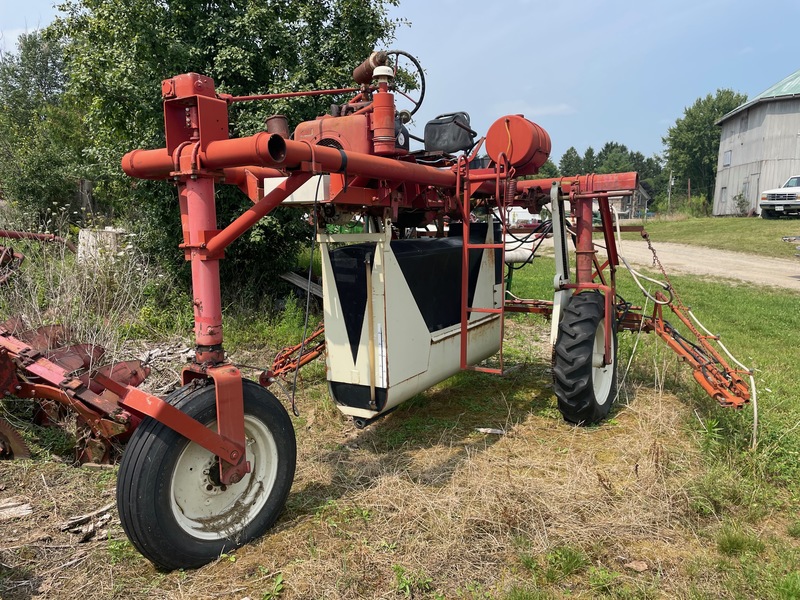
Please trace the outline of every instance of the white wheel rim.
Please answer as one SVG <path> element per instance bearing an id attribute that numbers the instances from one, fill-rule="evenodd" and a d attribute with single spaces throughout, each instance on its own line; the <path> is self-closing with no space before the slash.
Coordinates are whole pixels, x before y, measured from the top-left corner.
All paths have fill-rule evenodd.
<path id="1" fill-rule="evenodd" d="M 603 405 L 609 401 L 614 373 L 614 339 L 612 335 L 611 340 L 611 363 L 604 366 L 605 336 L 605 322 L 603 318 L 599 324 L 596 330 L 593 347 L 592 360 L 592 382 L 595 399 L 599 405 Z"/>
<path id="2" fill-rule="evenodd" d="M 215 486 L 210 477 L 210 470 L 216 468 L 216 460 L 213 454 L 195 443 L 189 443 L 184 449 L 177 461 L 172 479 L 169 498 L 173 515 L 177 523 L 185 532 L 198 539 L 209 540 L 227 539 L 245 528 L 260 513 L 268 499 L 277 477 L 278 461 L 278 450 L 274 439 L 266 424 L 250 416 L 245 416 L 246 458 L 250 463 L 251 471 L 245 475 L 239 483 L 226 486 Z M 216 430 L 216 420 L 208 426 Z"/>

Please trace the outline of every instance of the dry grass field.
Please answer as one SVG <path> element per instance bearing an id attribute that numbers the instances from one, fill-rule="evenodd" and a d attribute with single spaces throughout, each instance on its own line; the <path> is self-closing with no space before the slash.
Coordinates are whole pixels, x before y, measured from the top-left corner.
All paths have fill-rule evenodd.
<path id="1" fill-rule="evenodd" d="M 0 462 L 0 504 L 14 500 L 31 507 L 30 515 L 0 520 L 0 598 L 11 600 L 34 598 L 265 599 L 455 598 L 516 600 L 546 598 L 800 598 L 800 407 L 797 402 L 797 293 L 700 280 L 675 276 L 685 299 L 743 360 L 756 367 L 761 416 L 757 451 L 751 451 L 752 407 L 737 413 L 716 406 L 698 391 L 688 372 L 658 339 L 620 335 L 619 372 L 625 379 L 611 417 L 598 427 L 577 428 L 562 421 L 552 393 L 547 321 L 514 318 L 507 321 L 507 363 L 515 367 L 505 378 L 465 371 L 418 396 L 363 431 L 339 415 L 327 397 L 322 360 L 301 370 L 297 395 L 301 417 L 293 419 L 298 439 L 298 470 L 287 506 L 275 528 L 262 538 L 197 570 L 161 573 L 135 551 L 121 530 L 114 502 L 116 467 L 93 469 L 71 465 L 69 435 L 24 423 L 27 408 L 14 398 L 3 401 L 2 415 L 20 426 L 33 449 L 33 460 Z M 255 335 L 253 321 L 230 322 L 234 363 L 265 364 L 276 350 Z M 156 390 L 173 376 L 181 361 L 176 354 L 174 362 L 161 364 L 148 383 Z M 545 272 L 517 285 L 537 289 L 551 277 Z M 66 528 L 69 519 L 100 510 L 88 523 Z M 148 345 L 143 340 L 124 346 L 134 356 Z M 273 389 L 287 405 L 284 391 Z"/>

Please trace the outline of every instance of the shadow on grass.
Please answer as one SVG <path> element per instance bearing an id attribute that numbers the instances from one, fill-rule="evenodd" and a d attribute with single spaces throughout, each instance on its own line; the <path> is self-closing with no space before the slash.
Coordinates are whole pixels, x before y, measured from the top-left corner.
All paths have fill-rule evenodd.
<path id="1" fill-rule="evenodd" d="M 288 498 L 286 520 L 317 513 L 322 506 L 352 493 L 373 488 L 388 473 L 402 473 L 416 484 L 432 487 L 445 486 L 457 471 L 477 453 L 484 452 L 503 439 L 515 426 L 533 415 L 562 420 L 554 405 L 550 378 L 545 365 L 529 363 L 502 377 L 473 372 L 461 372 L 405 402 L 394 411 L 361 431 L 353 432 L 349 440 L 318 454 L 318 461 L 333 472 L 332 482 L 325 484 L 311 480 L 302 488 L 295 488 Z M 502 430 L 501 434 L 480 432 L 478 428 Z"/>
<path id="2" fill-rule="evenodd" d="M 42 583 L 42 578 L 34 575 L 29 569 L 16 567 L 0 562 L 0 597 L 6 600 L 25 600 L 39 596 L 40 587 Z"/>

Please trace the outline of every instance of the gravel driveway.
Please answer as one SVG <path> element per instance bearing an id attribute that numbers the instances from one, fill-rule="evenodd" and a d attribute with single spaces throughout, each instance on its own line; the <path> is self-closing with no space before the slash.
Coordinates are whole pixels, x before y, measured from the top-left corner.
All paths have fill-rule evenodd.
<path id="1" fill-rule="evenodd" d="M 684 244 L 654 241 L 653 246 L 668 275 L 675 273 L 684 273 L 738 280 L 760 285 L 777 287 L 800 291 L 800 258 L 794 259 L 774 258 L 740 252 L 725 251 Z M 620 252 L 632 266 L 654 268 L 652 254 L 644 240 L 623 240 Z M 552 239 L 545 239 L 539 251 L 552 255 Z M 517 246 L 509 241 L 508 248 Z"/>
<path id="2" fill-rule="evenodd" d="M 800 258 L 796 259 L 773 258 L 752 254 L 720 250 L 674 243 L 653 241 L 653 246 L 668 275 L 672 273 L 685 273 L 734 279 L 756 284 L 800 290 Z M 623 240 L 620 252 L 630 264 L 645 267 L 653 267 L 653 255 L 644 241 Z"/>

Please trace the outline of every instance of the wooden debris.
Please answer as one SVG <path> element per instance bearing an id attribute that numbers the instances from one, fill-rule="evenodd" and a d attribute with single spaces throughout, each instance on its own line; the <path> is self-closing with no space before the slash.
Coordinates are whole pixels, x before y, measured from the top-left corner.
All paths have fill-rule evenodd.
<path id="1" fill-rule="evenodd" d="M 280 275 L 281 278 L 305 291 L 310 291 L 310 293 L 320 298 L 324 297 L 323 296 L 322 286 L 314 282 L 309 282 L 307 278 L 292 272 L 287 272 Z"/>
<path id="2" fill-rule="evenodd" d="M 475 430 L 480 433 L 498 435 L 505 435 L 506 433 L 504 430 L 495 428 L 486 428 L 480 427 Z"/>
<path id="3" fill-rule="evenodd" d="M 103 515 L 112 509 L 116 505 L 112 502 L 92 512 L 72 518 L 62 523 L 59 527 L 61 531 L 65 531 L 72 530 L 91 521 L 97 517 Z"/>
<path id="4" fill-rule="evenodd" d="M 0 521 L 3 521 L 27 516 L 33 513 L 32 506 L 20 497 L 14 497 L 3 500 L 0 500 Z"/>
<path id="5" fill-rule="evenodd" d="M 88 462 L 82 464 L 81 468 L 88 470 L 97 471 L 113 470 L 116 465 L 99 463 Z"/>

